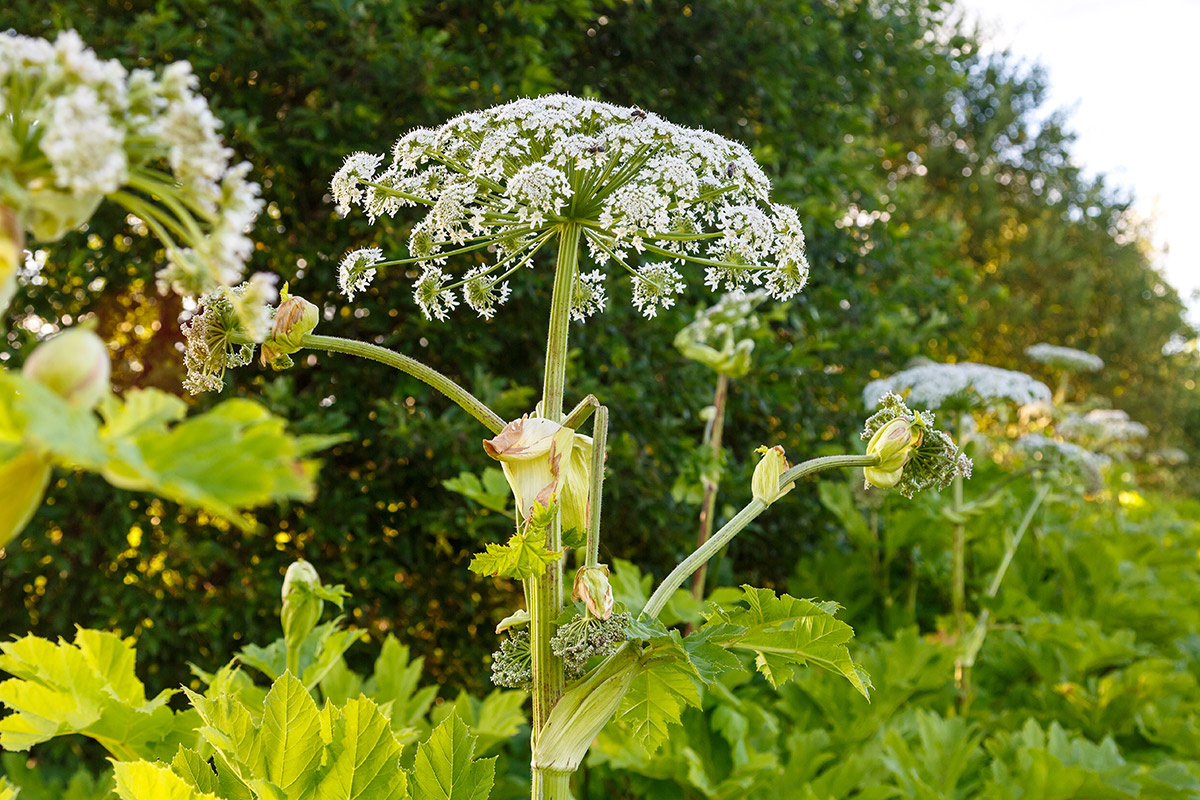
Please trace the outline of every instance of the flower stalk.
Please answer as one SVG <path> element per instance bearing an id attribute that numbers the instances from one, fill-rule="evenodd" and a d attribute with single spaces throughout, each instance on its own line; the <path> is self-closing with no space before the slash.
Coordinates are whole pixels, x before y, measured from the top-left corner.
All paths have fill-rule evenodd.
<path id="1" fill-rule="evenodd" d="M 533 711 L 531 740 L 534 748 L 552 710 L 564 691 L 565 677 L 562 660 L 555 656 L 549 644 L 555 633 L 554 622 L 563 610 L 562 565 L 561 559 L 549 565 L 544 573 L 530 580 L 526 604 L 530 612 L 530 631 L 532 655 Z M 542 416 L 555 422 L 562 421 L 572 293 L 578 268 L 581 227 L 574 223 L 567 223 L 560 229 L 548 333 L 543 395 L 540 406 Z M 531 794 L 533 800 L 569 800 L 569 776 L 534 768 Z M 561 548 L 561 520 L 557 520 L 548 527 L 546 547 L 556 551 Z M 592 515 L 597 525 L 599 520 L 599 508 L 595 508 Z M 593 450 L 603 459 L 603 447 Z"/>
<path id="2" fill-rule="evenodd" d="M 330 336 L 307 334 L 301 338 L 302 346 L 311 349 L 343 353 L 373 360 L 394 368 L 420 380 L 447 397 L 461 407 L 493 433 L 498 433 L 506 426 L 503 419 L 459 384 L 436 370 L 414 359 L 391 350 L 370 343 Z"/>
<path id="3" fill-rule="evenodd" d="M 734 538 L 767 508 L 768 504 L 759 499 L 753 499 L 714 535 L 679 564 L 663 581 L 649 599 L 642 612 L 643 617 L 654 618 L 660 614 L 675 591 L 694 573 Z M 878 456 L 862 455 L 838 455 L 811 459 L 793 467 L 781 475 L 779 484 L 781 489 L 786 489 L 797 480 L 808 475 L 831 469 L 851 467 L 872 467 L 879 463 Z"/>
<path id="4" fill-rule="evenodd" d="M 721 453 L 726 401 L 728 396 L 729 376 L 719 372 L 713 399 L 713 419 L 706 429 L 703 443 L 710 447 L 715 464 Z M 720 479 L 720 470 L 715 468 L 713 474 L 707 474 L 702 477 L 704 491 L 699 519 L 699 529 L 697 539 L 697 547 L 703 546 L 711 536 L 713 531 L 716 500 Z M 694 575 L 692 591 L 694 598 L 699 601 L 704 597 L 709 563 L 704 562 Z"/>

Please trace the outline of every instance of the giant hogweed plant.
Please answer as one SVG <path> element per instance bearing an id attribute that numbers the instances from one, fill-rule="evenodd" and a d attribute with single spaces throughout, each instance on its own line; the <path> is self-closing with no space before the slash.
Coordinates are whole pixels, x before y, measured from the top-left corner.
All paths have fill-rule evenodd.
<path id="1" fill-rule="evenodd" d="M 1005 490 L 1014 481 L 1030 479 L 1035 487 L 1031 498 L 1008 537 L 999 563 L 980 600 L 994 601 L 1020 544 L 1056 488 L 1061 491 L 1074 484 L 1095 495 L 1102 488 L 1108 457 L 1060 437 L 1081 438 L 1090 444 L 1124 442 L 1145 434 L 1145 427 L 1131 421 L 1120 411 L 1094 410 L 1087 415 L 1069 414 L 1056 426 L 1059 437 L 1028 431 L 1012 442 L 1002 435 L 997 441 L 1017 454 L 1008 473 L 984 484 L 974 498 L 966 500 L 961 475 L 953 478 L 951 497 L 940 504 L 940 515 L 952 525 L 950 594 L 956 656 L 955 679 L 959 689 L 961 709 L 965 712 L 972 698 L 970 674 L 989 631 L 990 609 L 984 606 L 972 621 L 967 608 L 966 562 L 971 520 L 1011 501 Z M 897 397 L 953 415 L 955 433 L 961 443 L 982 448 L 992 444 L 979 431 L 977 418 L 996 413 L 1005 406 L 1018 406 L 1025 418 L 1055 414 L 1050 388 L 1025 373 L 975 363 L 929 364 L 909 368 L 866 385 L 863 396 L 868 407 L 885 407 Z M 1104 362 L 1092 353 L 1041 343 L 1026 350 L 1030 357 L 1059 371 L 1059 390 L 1052 398 L 1059 404 L 1067 397 L 1069 375 L 1077 371 L 1097 371 Z M 828 505 L 837 505 L 832 491 L 822 493 Z M 852 517 L 843 501 L 838 515 Z"/>
<path id="2" fill-rule="evenodd" d="M 332 180 L 332 196 L 344 213 L 357 206 L 373 220 L 412 207 L 427 211 L 411 232 L 407 258 L 385 258 L 380 247 L 351 251 L 340 264 L 339 282 L 349 298 L 368 289 L 379 269 L 418 269 L 412 297 L 426 318 L 445 320 L 462 305 L 490 320 L 510 296 L 509 286 L 544 248 L 556 251 L 541 401 L 521 419 L 504 420 L 455 381 L 409 357 L 366 342 L 315 334 L 318 310 L 299 296 L 284 297 L 261 349 L 262 362 L 283 369 L 305 348 L 373 359 L 420 379 L 462 407 L 492 435 L 482 443 L 486 456 L 499 461 L 516 503 L 516 530 L 506 542 L 489 544 L 470 564 L 475 573 L 521 581 L 526 603 L 501 624 L 492 673 L 497 685 L 528 689 L 531 695 L 532 797 L 569 798 L 570 780 L 596 735 L 614 719 L 650 748 L 660 746 L 686 706 L 699 704 L 703 688 L 752 655 L 757 669 L 776 686 L 807 665 L 839 673 L 865 696 L 871 684 L 846 649 L 854 631 L 835 616 L 838 606 L 745 586 L 736 600 L 709 608 L 705 623 L 686 637 L 658 620 L 671 599 L 689 577 L 805 476 L 836 468 L 864 468 L 867 482 L 910 495 L 969 472 L 970 463 L 928 413 L 911 411 L 898 397 L 866 422 L 867 453 L 820 457 L 791 466 L 780 447 L 765 449 L 755 471 L 750 502 L 675 568 L 637 609 L 615 603 L 607 566 L 599 563 L 608 409 L 591 395 L 568 407 L 565 377 L 570 328 L 606 308 L 608 269 L 630 278 L 633 304 L 648 317 L 673 306 L 694 266 L 710 288 L 735 292 L 758 286 L 778 301 L 796 295 L 809 277 L 803 233 L 795 210 L 771 201 L 769 181 L 744 146 L 710 133 L 674 125 L 644 110 L 554 95 L 462 115 L 437 128 L 415 130 L 397 141 L 387 167 L 381 154 L 353 153 Z M 187 329 L 191 389 L 218 388 L 226 367 L 245 360 L 254 340 L 220 289 Z M 463 778 L 469 789 L 448 788 L 440 797 L 484 797 L 485 781 Z M 583 549 L 572 579 L 566 579 L 566 552 Z M 371 797 L 404 797 L 394 786 Z M 471 769 L 452 758 L 453 771 Z M 591 419 L 591 436 L 578 430 Z"/>

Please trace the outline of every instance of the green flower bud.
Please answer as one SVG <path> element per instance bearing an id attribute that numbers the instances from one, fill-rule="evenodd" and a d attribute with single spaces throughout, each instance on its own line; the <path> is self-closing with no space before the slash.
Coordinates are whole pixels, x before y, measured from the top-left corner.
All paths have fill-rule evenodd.
<path id="1" fill-rule="evenodd" d="M 762 456 L 759 463 L 756 467 L 752 479 L 752 493 L 754 498 L 769 505 L 793 489 L 795 484 L 791 483 L 785 488 L 780 487 L 781 474 L 791 467 L 785 456 L 784 448 L 778 445 L 770 448 L 763 446 L 754 451 Z"/>
<path id="2" fill-rule="evenodd" d="M 608 579 L 609 571 L 607 565 L 598 565 L 594 567 L 584 566 L 577 571 L 573 587 L 572 600 L 582 600 L 592 616 L 602 620 L 608 620 L 613 615 L 614 598 L 612 588 Z"/>
<path id="3" fill-rule="evenodd" d="M 44 242 L 56 241 L 68 233 L 78 228 L 92 217 L 104 198 L 102 194 L 92 192 L 80 193 L 46 186 L 31 190 L 28 195 L 28 204 L 23 215 L 27 223 L 27 229 L 37 239 Z"/>
<path id="4" fill-rule="evenodd" d="M 957 446 L 948 434 L 933 427 L 935 420 L 933 413 L 909 409 L 901 397 L 893 393 L 886 393 L 878 401 L 879 410 L 866 420 L 861 438 L 868 441 L 867 453 L 880 458 L 880 463 L 873 467 L 864 468 L 865 486 L 896 490 L 905 497 L 911 498 L 917 493 L 931 488 L 944 489 L 957 477 L 970 478 L 973 463 Z"/>
<path id="5" fill-rule="evenodd" d="M 277 368 L 289 366 L 291 359 L 286 357 L 300 350 L 302 337 L 313 332 L 320 319 L 320 311 L 317 306 L 299 296 L 285 297 L 276 310 L 270 335 L 261 347 L 260 361 L 265 366 L 269 365 Z"/>
<path id="6" fill-rule="evenodd" d="M 49 388 L 75 407 L 93 409 L 110 390 L 109 383 L 111 368 L 108 350 L 103 341 L 93 332 L 84 328 L 72 328 L 55 336 L 38 346 L 24 364 L 23 375 Z"/>
<path id="7" fill-rule="evenodd" d="M 551 504 L 551 498 L 557 496 L 570 463 L 571 450 L 575 447 L 574 431 L 548 419 L 526 416 L 508 423 L 504 429 L 493 438 L 483 442 L 484 449 L 489 456 L 501 462 L 502 469 L 514 494 L 520 518 L 525 521 L 533 512 L 535 503 L 548 508 Z"/>
<path id="8" fill-rule="evenodd" d="M 875 432 L 867 446 L 867 454 L 879 457 L 881 462 L 876 466 L 864 468 L 866 481 L 872 485 L 881 488 L 894 488 L 901 480 L 904 469 L 916 448 L 921 444 L 923 437 L 922 430 L 915 424 L 915 420 L 904 417 L 899 417 L 892 420 Z"/>
<path id="9" fill-rule="evenodd" d="M 324 602 L 320 595 L 322 585 L 318 574 L 313 566 L 303 559 L 299 559 L 287 568 L 282 590 L 283 607 L 281 617 L 284 633 L 285 645 L 288 651 L 289 669 L 294 671 L 297 665 L 292 663 L 292 654 L 297 653 L 301 644 L 317 625 L 323 610 Z"/>
<path id="10" fill-rule="evenodd" d="M 590 473 L 593 450 L 593 441 L 591 437 L 580 434 L 574 434 L 571 455 L 567 464 L 565 479 L 562 485 L 560 502 L 561 512 L 561 521 L 563 530 L 586 530 L 590 513 Z"/>
<path id="11" fill-rule="evenodd" d="M 51 466 L 49 460 L 31 450 L 25 450 L 0 465 L 0 495 L 4 498 L 0 505 L 0 549 L 4 548 L 28 523 L 40 505 L 51 474 Z"/>
<path id="12" fill-rule="evenodd" d="M 17 284 L 16 279 L 24 248 L 24 237 L 15 211 L 0 203 L 0 315 L 6 310 L 15 293 Z"/>
<path id="13" fill-rule="evenodd" d="M 627 643 L 620 647 L 580 683 L 562 696 L 555 705 L 533 748 L 533 766 L 538 769 L 571 773 L 577 769 L 595 738 L 617 711 L 632 682 L 640 670 L 637 653 Z"/>

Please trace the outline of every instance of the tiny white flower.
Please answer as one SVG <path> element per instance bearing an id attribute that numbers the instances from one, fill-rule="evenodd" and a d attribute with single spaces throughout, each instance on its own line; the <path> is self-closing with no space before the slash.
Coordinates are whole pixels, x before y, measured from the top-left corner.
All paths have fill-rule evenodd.
<path id="1" fill-rule="evenodd" d="M 349 207 L 364 197 L 360 183 L 372 181 L 383 157 L 362 152 L 356 152 L 346 157 L 343 165 L 334 176 L 331 182 L 331 194 L 335 202 L 338 212 L 344 216 L 349 213 Z"/>
<path id="2" fill-rule="evenodd" d="M 355 295 L 366 290 L 374 279 L 377 271 L 374 265 L 382 261 L 382 250 L 378 248 L 364 248 L 350 252 L 342 259 L 339 270 L 339 287 L 348 300 L 353 301 Z"/>
<path id="3" fill-rule="evenodd" d="M 450 281 L 450 277 L 437 266 L 427 266 L 414 285 L 413 297 L 426 319 L 443 321 L 447 319 L 448 312 L 457 307 L 458 301 L 453 291 L 442 287 Z"/>
<path id="4" fill-rule="evenodd" d="M 668 265 L 662 263 L 643 266 L 633 280 L 633 304 L 648 318 L 655 317 L 660 306 L 665 309 L 675 305 L 675 295 L 683 292 L 686 286 L 679 272 Z"/>

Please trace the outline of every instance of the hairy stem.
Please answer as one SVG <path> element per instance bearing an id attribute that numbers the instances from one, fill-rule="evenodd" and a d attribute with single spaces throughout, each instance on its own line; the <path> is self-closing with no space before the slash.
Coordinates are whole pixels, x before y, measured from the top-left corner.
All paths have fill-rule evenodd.
<path id="1" fill-rule="evenodd" d="M 420 380 L 449 398 L 486 427 L 493 433 L 499 433 L 505 426 L 504 420 L 459 384 L 436 370 L 416 360 L 391 350 L 370 343 L 330 336 L 308 334 L 301 338 L 302 346 L 311 349 L 343 353 L 373 360 L 392 367 Z"/>
<path id="2" fill-rule="evenodd" d="M 589 510 L 585 566 L 594 567 L 599 564 L 600 521 L 601 517 L 609 415 L 607 407 L 601 405 L 596 409 L 593 427 L 593 451 L 590 469 Z"/>
<path id="3" fill-rule="evenodd" d="M 1013 535 L 1008 545 L 991 583 L 985 594 L 986 598 L 993 599 L 998 595 L 1001 585 L 1025 534 L 1030 526 L 1038 510 L 1047 496 L 1051 488 L 1049 484 L 1044 484 L 1040 487 Z M 960 706 L 964 717 L 968 710 L 972 697 L 970 693 L 970 678 L 971 670 L 987 636 L 990 619 L 990 608 L 983 608 L 975 625 L 965 644 L 959 665 L 960 684 L 965 694 Z"/>
<path id="4" fill-rule="evenodd" d="M 965 621 L 965 569 L 966 527 L 963 515 L 965 507 L 962 475 L 956 472 L 953 479 L 951 508 L 955 515 L 955 519 L 952 542 L 952 553 L 951 600 L 955 629 L 955 642 L 959 652 L 955 667 L 955 683 L 960 692 L 960 707 L 969 690 L 966 682 L 969 676 L 963 666 L 962 654 L 964 645 Z M 959 439 L 959 446 L 964 449 L 966 445 L 965 428 L 965 412 L 961 411 L 957 413 L 955 432 Z"/>
<path id="5" fill-rule="evenodd" d="M 555 631 L 554 623 L 563 609 L 562 564 L 559 560 L 548 566 L 546 572 L 531 581 L 532 594 L 526 600 L 531 617 L 530 630 L 532 654 L 533 713 L 531 738 L 535 744 L 555 704 L 563 694 L 565 681 L 563 664 L 550 650 L 550 641 Z M 571 302 L 578 266 L 581 227 L 575 223 L 566 223 L 561 227 L 548 331 L 543 395 L 540 405 L 542 416 L 556 422 L 562 422 Z M 569 800 L 569 777 L 534 769 L 532 794 L 533 800 Z M 546 546 L 551 549 L 561 548 L 561 521 L 555 521 L 548 530 Z"/>
<path id="6" fill-rule="evenodd" d="M 710 448 L 716 464 L 721 452 L 726 400 L 728 395 L 729 377 L 721 372 L 718 377 L 713 400 L 714 415 L 711 424 L 706 427 L 704 441 Z M 702 546 L 711 536 L 714 524 L 716 497 L 720 479 L 719 467 L 712 475 L 703 475 L 704 493 L 700 515 L 697 547 Z M 694 598 L 699 601 L 704 597 L 708 565 L 706 561 L 694 575 L 692 591 Z"/>
<path id="7" fill-rule="evenodd" d="M 755 498 L 710 538 L 679 564 L 661 583 L 650 598 L 642 612 L 643 617 L 658 617 L 675 591 L 698 569 L 720 550 L 767 508 L 767 504 Z M 840 455 L 815 458 L 804 462 L 784 472 L 780 479 L 780 488 L 785 487 L 802 477 L 822 471 L 835 468 L 876 466 L 879 462 L 879 457 L 868 455 Z"/>

